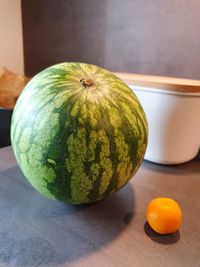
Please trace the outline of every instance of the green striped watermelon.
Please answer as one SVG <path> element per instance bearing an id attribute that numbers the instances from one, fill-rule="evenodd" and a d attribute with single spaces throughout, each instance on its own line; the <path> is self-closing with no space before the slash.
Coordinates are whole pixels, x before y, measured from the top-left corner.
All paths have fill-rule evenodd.
<path id="1" fill-rule="evenodd" d="M 27 85 L 18 100 L 14 110 L 11 129 L 11 137 L 13 149 L 18 163 L 25 176 L 39 192 L 51 198 L 74 204 L 78 204 L 94 202 L 103 198 L 122 188 L 137 171 L 143 159 L 147 144 L 147 121 L 143 110 L 136 96 L 126 84 L 110 72 L 97 66 L 81 63 L 62 63 L 50 67 L 37 74 Z"/>

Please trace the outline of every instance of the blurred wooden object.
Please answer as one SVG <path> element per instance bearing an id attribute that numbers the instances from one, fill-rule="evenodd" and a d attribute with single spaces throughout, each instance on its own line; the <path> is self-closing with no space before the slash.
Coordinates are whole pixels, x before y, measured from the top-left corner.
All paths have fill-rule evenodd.
<path id="1" fill-rule="evenodd" d="M 8 109 L 13 109 L 17 99 L 25 86 L 30 79 L 30 78 L 27 77 L 22 75 L 18 75 L 5 68 L 4 67 L 1 71 L 0 69 L 0 107 Z"/>
<path id="2" fill-rule="evenodd" d="M 139 74 L 126 73 L 118 72 L 114 72 L 114 74 L 120 78 L 128 84 L 131 84 L 137 86 L 153 88 L 157 89 L 161 89 L 178 92 L 185 93 L 200 93 L 200 80 L 185 79 L 181 78 L 176 78 L 160 76 L 145 75 Z"/>

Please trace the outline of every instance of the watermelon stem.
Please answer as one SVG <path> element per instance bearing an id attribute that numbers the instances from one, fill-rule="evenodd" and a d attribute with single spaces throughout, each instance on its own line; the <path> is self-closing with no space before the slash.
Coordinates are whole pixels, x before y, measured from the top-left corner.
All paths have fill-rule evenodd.
<path id="1" fill-rule="evenodd" d="M 94 81 L 90 79 L 86 79 L 82 78 L 80 81 L 81 84 L 86 88 L 94 87 L 95 85 Z"/>

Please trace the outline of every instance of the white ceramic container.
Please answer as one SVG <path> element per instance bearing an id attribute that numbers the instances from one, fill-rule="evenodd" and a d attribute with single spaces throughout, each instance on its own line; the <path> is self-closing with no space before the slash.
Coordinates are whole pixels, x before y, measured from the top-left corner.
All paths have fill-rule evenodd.
<path id="1" fill-rule="evenodd" d="M 181 79 L 162 77 L 116 73 L 121 78 L 131 87 L 139 99 L 143 107 L 147 117 L 149 130 L 149 139 L 145 159 L 154 162 L 164 164 L 177 164 L 186 162 L 194 158 L 198 154 L 200 147 L 200 81 Z"/>

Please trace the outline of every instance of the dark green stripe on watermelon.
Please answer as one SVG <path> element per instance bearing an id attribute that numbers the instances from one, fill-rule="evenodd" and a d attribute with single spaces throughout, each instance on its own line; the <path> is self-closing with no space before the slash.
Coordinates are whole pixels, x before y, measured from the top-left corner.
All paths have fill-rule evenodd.
<path id="1" fill-rule="evenodd" d="M 13 148 L 18 162 L 24 174 L 33 186 L 46 196 L 75 204 L 93 202 L 105 197 L 124 186 L 139 167 L 144 155 L 147 143 L 147 124 L 144 112 L 137 99 L 130 89 L 119 79 L 107 71 L 96 66 L 79 63 L 63 63 L 51 67 L 41 72 L 31 80 L 18 100 L 13 116 L 11 133 Z M 92 86 L 86 86 L 80 81 L 93 81 Z"/>

